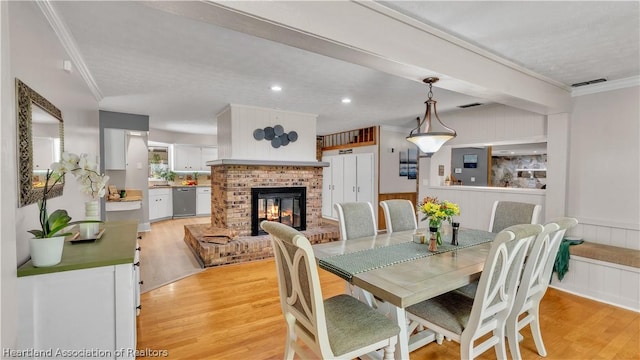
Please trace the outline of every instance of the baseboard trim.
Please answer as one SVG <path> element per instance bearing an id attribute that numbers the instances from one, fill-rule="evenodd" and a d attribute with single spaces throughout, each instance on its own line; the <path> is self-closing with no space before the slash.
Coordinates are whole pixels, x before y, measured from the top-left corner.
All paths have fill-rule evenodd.
<path id="1" fill-rule="evenodd" d="M 628 310 L 635 312 L 640 313 L 640 309 L 636 309 L 620 304 L 615 303 L 597 298 L 570 290 L 553 285 L 549 285 L 551 288 L 574 295 L 592 300 L 610 305 Z"/>

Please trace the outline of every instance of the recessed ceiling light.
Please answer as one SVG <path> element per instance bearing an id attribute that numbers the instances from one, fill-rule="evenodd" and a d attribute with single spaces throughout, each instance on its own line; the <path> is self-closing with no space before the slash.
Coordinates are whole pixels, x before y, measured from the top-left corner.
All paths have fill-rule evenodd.
<path id="1" fill-rule="evenodd" d="M 348 104 L 346 103 L 351 103 L 351 99 L 349 98 L 344 98 L 340 101 L 342 101 L 342 103 Z"/>
<path id="2" fill-rule="evenodd" d="M 271 90 L 277 92 L 281 91 L 282 89 L 282 87 L 277 85 L 274 85 L 270 87 Z"/>

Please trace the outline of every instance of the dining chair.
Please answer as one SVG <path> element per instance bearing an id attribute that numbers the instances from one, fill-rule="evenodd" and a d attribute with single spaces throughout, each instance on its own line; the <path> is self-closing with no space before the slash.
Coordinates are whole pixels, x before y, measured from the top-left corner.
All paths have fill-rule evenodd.
<path id="1" fill-rule="evenodd" d="M 540 356 L 547 356 L 541 334 L 539 320 L 539 305 L 548 287 L 556 255 L 563 238 L 567 230 L 577 225 L 578 221 L 573 218 L 564 217 L 552 221 L 545 225 L 545 229 L 536 239 L 530 247 L 526 260 L 521 280 L 517 292 L 513 308 L 507 320 L 506 328 L 510 351 L 513 359 L 522 359 L 518 343 L 521 338 L 519 331 L 529 324 L 537 351 Z M 526 315 L 520 319 L 522 314 Z"/>
<path id="2" fill-rule="evenodd" d="M 492 243 L 481 274 L 476 295 L 473 299 L 454 291 L 449 292 L 406 308 L 408 320 L 417 322 L 421 325 L 443 335 L 447 338 L 460 343 L 461 359 L 472 359 L 493 347 L 498 359 L 506 359 L 506 340 L 505 327 L 507 318 L 513 306 L 518 282 L 528 245 L 543 229 L 543 225 L 533 224 L 523 224 L 509 227 L 498 233 Z M 475 346 L 475 341 L 489 333 L 493 334 Z"/>
<path id="3" fill-rule="evenodd" d="M 346 203 L 336 203 L 335 206 L 338 216 L 341 240 L 346 240 L 375 235 L 377 234 L 377 228 L 372 205 L 368 202 L 348 202 Z M 375 306 L 376 302 L 372 294 L 358 287 L 346 282 L 345 287 L 345 292 L 352 296 L 371 306 Z"/>
<path id="4" fill-rule="evenodd" d="M 541 211 L 541 206 L 536 204 L 505 201 L 495 201 L 493 205 L 488 231 L 497 233 L 510 226 L 520 224 L 538 224 Z"/>
<path id="5" fill-rule="evenodd" d="M 351 359 L 383 348 L 385 360 L 393 359 L 399 327 L 385 316 L 350 296 L 343 294 L 323 300 L 318 272 L 312 247 L 308 239 L 298 231 L 286 225 L 275 222 L 263 221 L 260 226 L 270 235 L 275 255 L 278 278 L 281 308 L 287 325 L 287 336 L 284 359 L 293 359 L 296 352 L 303 358 L 311 357 L 308 353 L 296 340 L 301 339 L 315 354 L 323 359 L 333 359 L 338 358 Z"/>
<path id="6" fill-rule="evenodd" d="M 410 200 L 398 199 L 391 200 L 386 200 L 379 203 L 382 208 L 384 213 L 387 233 L 391 233 L 399 231 L 409 230 L 413 230 L 417 229 L 416 208 Z"/>
<path id="7" fill-rule="evenodd" d="M 539 223 L 539 218 L 542 206 L 528 203 L 501 201 L 495 201 L 493 205 L 488 231 L 497 233 L 507 227 L 519 224 L 535 224 Z M 454 291 L 456 291 L 472 298 L 475 297 L 478 285 L 477 280 Z"/>
<path id="8" fill-rule="evenodd" d="M 334 205 L 338 215 L 341 240 L 345 240 L 376 235 L 377 231 L 375 216 L 371 203 L 367 202 L 348 202 L 346 203 L 337 203 Z"/>

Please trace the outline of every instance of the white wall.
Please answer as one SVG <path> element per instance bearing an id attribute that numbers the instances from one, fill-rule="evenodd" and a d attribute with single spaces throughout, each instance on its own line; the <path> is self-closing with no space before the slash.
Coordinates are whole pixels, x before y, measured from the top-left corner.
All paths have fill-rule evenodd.
<path id="1" fill-rule="evenodd" d="M 400 151 L 406 151 L 411 147 L 416 147 L 405 139 L 409 134 L 403 130 L 399 130 L 387 127 L 380 127 L 379 149 L 380 153 L 379 160 L 380 168 L 379 187 L 380 193 L 395 193 L 416 192 L 416 180 L 411 180 L 404 176 L 399 176 L 399 155 Z"/>
<path id="2" fill-rule="evenodd" d="M 37 204 L 17 208 L 16 142 L 14 79 L 18 78 L 53 103 L 61 110 L 64 120 L 66 151 L 78 153 L 99 154 L 98 119 L 98 104 L 77 71 L 70 74 L 62 70 L 62 61 L 69 58 L 35 2 L 2 2 L 2 23 L 2 127 L 2 164 L 3 173 L 0 193 L 2 210 L 2 347 L 11 347 L 15 342 L 16 333 L 15 318 L 17 298 L 15 288 L 16 266 L 28 259 L 27 230 L 39 227 Z M 69 212 L 70 216 L 77 219 L 84 216 L 83 204 L 89 197 L 80 193 L 74 179 L 68 177 L 63 196 L 48 202 L 52 209 L 63 208 Z"/>
<path id="3" fill-rule="evenodd" d="M 574 98 L 574 107 L 571 117 L 568 200 L 568 214 L 578 218 L 580 223 L 573 233 L 582 237 L 586 240 L 630 248 L 640 249 L 640 131 L 640 86 L 581 96 Z"/>
<path id="4" fill-rule="evenodd" d="M 2 348 L 15 348 L 17 340 L 17 313 L 18 306 L 16 268 L 16 242 L 15 211 L 17 200 L 16 190 L 17 185 L 16 170 L 16 127 L 14 107 L 10 104 L 14 103 L 13 79 L 10 74 L 9 33 L 9 25 L 8 2 L 2 1 L 0 5 L 0 71 L 0 133 L 0 166 L 4 174 L 0 178 L 0 323 L 0 339 Z"/>
<path id="5" fill-rule="evenodd" d="M 10 20 L 10 43 L 11 77 L 20 79 L 31 88 L 49 100 L 61 110 L 64 121 L 64 141 L 65 151 L 95 155 L 99 154 L 98 103 L 77 71 L 69 73 L 62 70 L 62 61 L 69 58 L 38 7 L 34 2 L 9 2 Z M 30 235 L 27 231 L 39 227 L 37 204 L 32 204 L 17 209 L 15 222 L 17 246 L 17 259 L 19 264 L 28 259 L 28 239 Z M 50 209 L 64 208 L 73 219 L 80 219 L 84 217 L 84 202 L 90 199 L 87 195 L 81 193 L 73 177 L 67 177 L 63 196 L 52 199 L 48 202 Z"/>
<path id="6" fill-rule="evenodd" d="M 258 107 L 230 104 L 231 114 L 230 119 L 226 110 L 219 114 L 218 119 L 219 159 L 266 160 L 299 161 L 316 161 L 316 123 L 317 115 L 263 108 Z M 281 125 L 286 133 L 293 131 L 297 132 L 298 136 L 297 140 L 279 148 L 272 147 L 270 141 L 264 139 L 259 141 L 254 139 L 253 134 L 254 130 L 276 125 Z"/>

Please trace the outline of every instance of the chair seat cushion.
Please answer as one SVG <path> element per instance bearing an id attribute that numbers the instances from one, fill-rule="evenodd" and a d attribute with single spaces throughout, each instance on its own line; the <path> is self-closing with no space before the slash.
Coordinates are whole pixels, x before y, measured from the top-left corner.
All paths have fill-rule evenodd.
<path id="1" fill-rule="evenodd" d="M 330 345 L 334 355 L 339 356 L 349 352 L 397 335 L 401 329 L 396 324 L 380 313 L 354 298 L 348 295 L 341 294 L 324 301 L 327 328 Z"/>
<path id="2" fill-rule="evenodd" d="M 411 306 L 406 309 L 408 312 L 456 334 L 461 335 L 465 327 L 468 322 L 473 304 L 473 299 L 461 293 L 454 292 L 450 292 L 439 296 L 419 303 Z"/>

